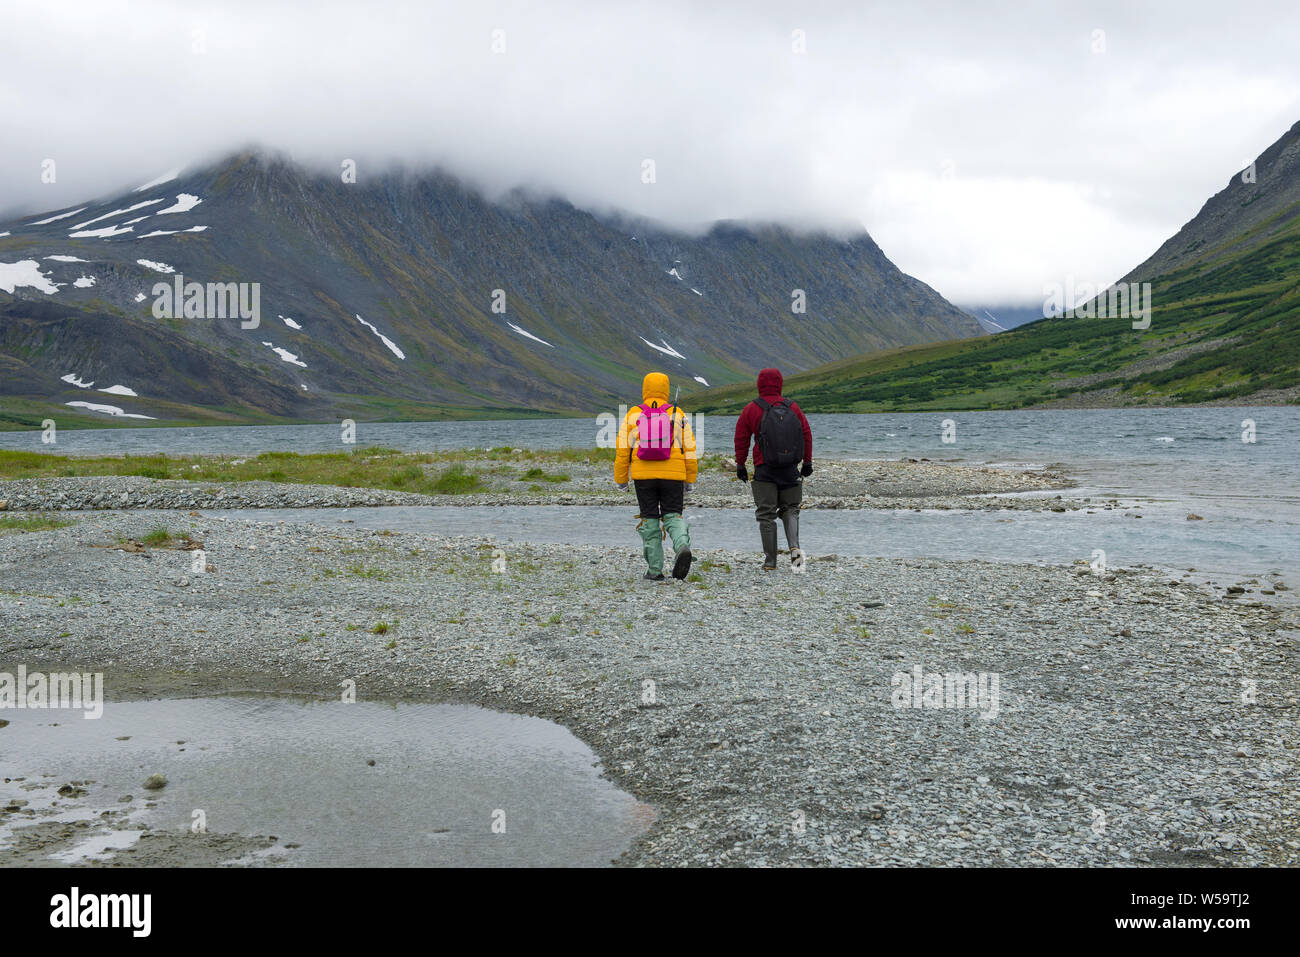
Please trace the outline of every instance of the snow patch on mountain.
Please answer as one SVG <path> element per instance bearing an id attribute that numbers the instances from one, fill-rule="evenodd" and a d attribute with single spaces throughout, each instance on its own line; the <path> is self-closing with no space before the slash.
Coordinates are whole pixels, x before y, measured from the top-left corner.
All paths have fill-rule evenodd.
<path id="1" fill-rule="evenodd" d="M 390 351 L 400 359 L 405 359 L 406 357 L 404 353 L 394 342 L 384 335 L 372 324 L 365 320 L 357 314 L 353 315 L 364 325 L 368 327 L 384 344 Z"/>
<path id="2" fill-rule="evenodd" d="M 51 260 L 61 262 L 88 262 L 90 261 L 78 257 L 67 255 L 52 255 L 44 257 L 47 260 Z"/>
<path id="3" fill-rule="evenodd" d="M 703 294 L 697 289 L 693 287 L 691 287 L 691 291 L 697 295 L 702 296 Z"/>
<path id="4" fill-rule="evenodd" d="M 291 363 L 303 368 L 307 368 L 306 364 L 299 360 L 298 356 L 281 347 L 277 347 L 271 341 L 263 341 L 262 344 L 270 348 L 285 362 Z"/>
<path id="5" fill-rule="evenodd" d="M 528 332 L 521 327 L 507 320 L 507 323 L 513 331 L 523 336 L 548 346 L 554 348 L 552 344 Z"/>
<path id="6" fill-rule="evenodd" d="M 201 203 L 202 199 L 195 195 L 186 193 L 177 194 L 177 202 L 173 205 L 162 210 L 156 211 L 156 215 L 186 212 L 192 209 Z"/>
<path id="7" fill-rule="evenodd" d="M 168 171 L 157 178 L 135 188 L 132 192 L 141 192 L 169 182 L 175 179 L 179 176 L 182 169 L 179 168 Z"/>
<path id="8" fill-rule="evenodd" d="M 91 388 L 94 384 L 93 380 L 89 382 L 81 381 L 75 373 L 69 373 L 61 377 L 61 381 L 65 382 L 80 388 Z"/>
<path id="9" fill-rule="evenodd" d="M 70 211 L 52 216 L 46 219 L 28 224 L 29 225 L 46 225 L 62 219 L 68 218 L 81 212 L 85 211 L 88 207 L 82 207 Z"/>
<path id="10" fill-rule="evenodd" d="M 74 287 L 81 288 L 89 288 L 95 285 L 95 277 L 82 275 L 73 282 Z"/>
<path id="11" fill-rule="evenodd" d="M 146 295 L 143 293 L 138 293 L 133 300 L 137 303 L 142 302 L 146 299 Z"/>
<path id="12" fill-rule="evenodd" d="M 120 417 L 139 419 L 151 419 L 155 417 L 139 414 L 127 413 L 120 407 L 83 401 L 72 401 L 64 404 L 73 407 L 85 408 L 89 411 Z"/>
<path id="13" fill-rule="evenodd" d="M 667 271 L 668 274 L 673 276 L 680 281 L 684 279 L 678 272 L 675 267 Z"/>
<path id="14" fill-rule="evenodd" d="M 638 337 L 650 347 L 660 352 L 675 358 L 685 359 L 686 357 L 668 345 L 665 340 L 661 339 L 662 345 L 658 345 L 642 337 Z"/>
<path id="15" fill-rule="evenodd" d="M 693 376 L 693 379 L 707 387 L 710 386 L 708 382 L 704 377 L 698 376 Z"/>
<path id="16" fill-rule="evenodd" d="M 159 236 L 172 235 L 180 233 L 197 233 L 207 230 L 209 226 L 197 226 L 182 230 L 156 230 L 137 238 L 149 238 Z"/>
<path id="17" fill-rule="evenodd" d="M 116 384 L 109 387 L 97 390 L 102 393 L 126 396 L 131 397 L 137 397 L 138 395 L 135 391 L 123 385 Z"/>
<path id="18" fill-rule="evenodd" d="M 152 205 L 163 202 L 163 199 L 155 199 L 142 202 L 125 208 L 114 210 L 71 227 L 75 230 L 80 230 L 92 224 L 118 215 L 127 213 Z"/>
<path id="19" fill-rule="evenodd" d="M 291 318 L 277 314 L 277 317 L 281 319 L 289 327 L 296 330 L 301 330 L 302 326 Z"/>
<path id="20" fill-rule="evenodd" d="M 136 263 L 150 269 L 163 273 L 175 273 L 175 268 L 163 262 L 156 262 L 144 259 L 139 259 Z"/>
<path id="21" fill-rule="evenodd" d="M 0 262 L 0 289 L 11 294 L 19 287 L 32 287 L 47 294 L 57 293 L 59 286 L 48 277 L 41 273 L 38 261 L 29 259 L 10 263 Z"/>
<path id="22" fill-rule="evenodd" d="M 121 227 L 117 227 L 112 225 L 91 230 L 81 230 L 70 233 L 68 238 L 108 238 L 117 235 L 133 232 L 133 227 L 128 225 Z"/>

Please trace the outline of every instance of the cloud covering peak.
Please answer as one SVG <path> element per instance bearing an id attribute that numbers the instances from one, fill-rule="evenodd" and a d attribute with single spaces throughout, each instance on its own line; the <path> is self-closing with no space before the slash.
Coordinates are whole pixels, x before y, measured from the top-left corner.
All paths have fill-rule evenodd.
<path id="1" fill-rule="evenodd" d="M 545 5 L 241 1 L 176 4 L 147 0 L 51 4 L 18 0 L 7 5 L 7 54 L 0 89 L 6 148 L 0 155 L 0 210 L 48 211 L 139 185 L 178 165 L 207 162 L 251 142 L 284 151 L 306 166 L 329 170 L 355 159 L 359 180 L 392 164 L 437 164 L 493 193 L 520 186 L 562 195 L 581 207 L 622 210 L 686 227 L 725 218 L 863 224 L 894 261 L 954 301 L 1031 302 L 1049 281 L 1114 279 L 1142 260 L 1300 115 L 1300 75 L 1289 40 L 1300 33 L 1300 11 L 1291 3 L 1221 5 L 1206 3 L 1003 5 L 997 16 L 963 3 L 917 3 L 877 11 L 852 2 L 819 5 L 559 2 Z M 54 160 L 55 183 L 42 182 L 46 160 Z"/>

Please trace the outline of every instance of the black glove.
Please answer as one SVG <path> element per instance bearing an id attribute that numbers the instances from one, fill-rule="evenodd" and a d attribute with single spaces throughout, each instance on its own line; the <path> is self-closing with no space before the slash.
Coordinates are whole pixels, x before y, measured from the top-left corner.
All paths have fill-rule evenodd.
<path id="1" fill-rule="evenodd" d="M 813 471 L 812 463 L 809 460 L 805 460 L 801 468 L 800 473 L 803 477 L 807 477 L 811 475 Z"/>
<path id="2" fill-rule="evenodd" d="M 744 463 L 738 465 L 736 471 L 736 475 L 739 480 L 743 482 L 748 482 L 749 478 L 748 471 Z"/>

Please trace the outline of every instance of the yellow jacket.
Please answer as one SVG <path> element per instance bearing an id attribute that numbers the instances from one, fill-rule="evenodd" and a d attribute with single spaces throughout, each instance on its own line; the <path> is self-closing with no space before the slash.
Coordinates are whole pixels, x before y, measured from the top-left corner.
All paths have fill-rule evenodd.
<path id="1" fill-rule="evenodd" d="M 638 439 L 638 421 L 643 413 L 639 407 L 631 408 L 620 426 L 615 463 L 615 482 L 622 485 L 630 479 L 665 479 L 694 483 L 697 475 L 697 458 L 695 437 L 686 416 L 678 409 L 673 413 L 674 419 L 673 447 L 670 458 L 662 460 L 642 460 L 636 456 L 635 449 Z M 643 403 L 652 408 L 669 403 L 669 380 L 666 374 L 653 372 L 646 375 L 643 381 Z"/>

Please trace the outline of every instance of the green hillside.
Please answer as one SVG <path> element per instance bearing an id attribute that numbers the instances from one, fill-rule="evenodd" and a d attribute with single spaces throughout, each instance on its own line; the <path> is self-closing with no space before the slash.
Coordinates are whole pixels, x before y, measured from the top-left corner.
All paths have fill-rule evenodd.
<path id="1" fill-rule="evenodd" d="M 1293 173 L 1300 142 L 1300 124 L 1259 159 L 1261 174 L 1256 184 L 1235 179 L 1153 257 L 1126 279 L 1151 279 L 1153 307 L 1149 329 L 1134 330 L 1131 318 L 1048 318 L 996 335 L 895 349 L 829 364 L 788 378 L 786 391 L 807 410 L 821 412 L 998 409 L 1038 406 L 1091 407 L 1194 404 L 1251 398 L 1263 404 L 1300 403 L 1300 184 Z M 731 411 L 753 394 L 751 384 L 711 390 L 694 401 L 702 411 Z M 1255 211 L 1262 196 L 1274 211 L 1261 220 Z M 1157 262 L 1168 270 L 1153 277 L 1144 271 Z"/>

